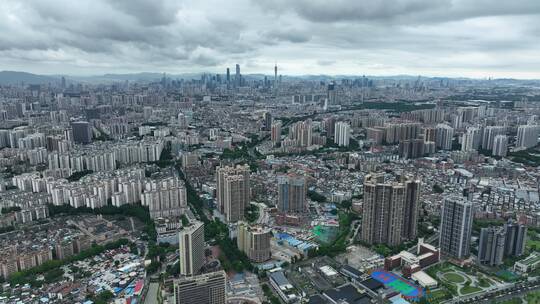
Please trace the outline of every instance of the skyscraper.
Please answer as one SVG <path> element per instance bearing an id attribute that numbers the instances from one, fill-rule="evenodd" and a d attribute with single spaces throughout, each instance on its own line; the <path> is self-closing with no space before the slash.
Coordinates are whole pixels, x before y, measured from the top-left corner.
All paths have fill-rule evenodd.
<path id="1" fill-rule="evenodd" d="M 508 144 L 508 140 L 506 135 L 496 135 L 494 139 L 492 154 L 494 156 L 498 156 L 505 157 L 507 154 Z"/>
<path id="2" fill-rule="evenodd" d="M 497 135 L 504 135 L 506 131 L 504 126 L 489 126 L 484 128 L 483 132 L 481 148 L 487 150 L 492 151 L 494 142 Z"/>
<path id="3" fill-rule="evenodd" d="M 404 213 L 402 229 L 401 234 L 403 239 L 410 240 L 414 240 L 417 236 L 417 230 L 419 211 L 420 204 L 419 199 L 420 194 L 421 182 L 419 179 L 406 178 L 402 177 L 401 182 L 405 185 L 406 189 L 406 193 Z"/>
<path id="4" fill-rule="evenodd" d="M 75 121 L 77 122 L 72 122 L 71 125 L 73 132 L 73 138 L 76 143 L 85 144 L 89 144 L 92 140 L 92 129 L 89 123 L 85 121 Z"/>
<path id="5" fill-rule="evenodd" d="M 497 266 L 502 264 L 503 260 L 505 245 L 505 233 L 504 228 L 500 227 L 489 227 L 487 228 L 482 228 L 481 230 L 478 251 L 478 263 L 493 266 Z"/>
<path id="6" fill-rule="evenodd" d="M 339 122 L 335 124 L 335 129 L 334 142 L 339 146 L 349 147 L 350 135 L 350 126 L 348 123 L 344 122 Z"/>
<path id="7" fill-rule="evenodd" d="M 280 212 L 285 213 L 302 213 L 306 211 L 306 195 L 307 189 L 305 177 L 297 175 L 284 175 L 278 176 L 278 208 Z"/>
<path id="8" fill-rule="evenodd" d="M 540 131 L 540 126 L 534 125 L 522 125 L 518 127 L 516 146 L 517 147 L 526 148 L 530 148 L 536 146 L 538 142 L 538 139 Z"/>
<path id="9" fill-rule="evenodd" d="M 416 139 L 420 131 L 420 124 L 416 123 L 401 123 L 397 124 L 393 123 L 394 124 L 389 124 L 385 126 L 385 142 L 390 144 L 394 144 L 400 142 L 404 140 Z"/>
<path id="10" fill-rule="evenodd" d="M 241 86 L 241 80 L 240 65 L 238 64 L 236 64 L 235 82 L 236 87 L 237 86 Z"/>
<path id="11" fill-rule="evenodd" d="M 443 150 L 451 150 L 454 132 L 453 128 L 445 124 L 438 124 L 436 127 L 436 144 L 437 148 L 439 148 Z"/>
<path id="12" fill-rule="evenodd" d="M 400 244 L 405 240 L 416 238 L 418 215 L 418 202 L 420 181 L 410 178 L 403 177 L 398 181 L 385 181 L 385 174 L 368 174 L 364 180 L 364 196 L 363 217 L 361 235 L 362 241 L 372 244 L 386 244 L 390 246 L 395 246 Z"/>
<path id="13" fill-rule="evenodd" d="M 226 81 L 228 85 L 230 82 L 230 69 L 228 68 L 226 68 Z"/>
<path id="14" fill-rule="evenodd" d="M 366 135 L 367 139 L 373 143 L 373 144 L 378 145 L 382 144 L 384 137 L 385 130 L 382 128 L 367 128 L 366 131 Z"/>
<path id="15" fill-rule="evenodd" d="M 248 165 L 239 165 L 235 167 L 216 167 L 217 198 L 219 211 L 224 214 L 227 221 L 230 222 L 235 222 L 244 218 L 244 209 L 248 206 L 250 199 L 250 169 Z"/>
<path id="16" fill-rule="evenodd" d="M 278 71 L 277 62 L 274 68 L 274 86 L 277 87 L 278 81 Z"/>
<path id="17" fill-rule="evenodd" d="M 264 124 L 264 128 L 266 131 L 270 131 L 273 121 L 273 117 L 271 113 L 269 112 L 264 112 L 263 116 Z"/>
<path id="18" fill-rule="evenodd" d="M 218 272 L 213 272 L 190 277 L 182 278 L 174 281 L 174 292 L 175 304 L 190 304 L 194 303 L 203 304 L 225 304 L 227 299 L 226 294 L 226 285 L 227 277 L 225 271 L 216 271 Z"/>
<path id="19" fill-rule="evenodd" d="M 193 222 L 179 230 L 179 254 L 180 274 L 187 276 L 197 275 L 203 265 L 204 259 L 204 225 L 200 222 Z"/>
<path id="20" fill-rule="evenodd" d="M 224 193 L 225 197 L 224 206 L 224 214 L 227 221 L 228 222 L 232 223 L 243 219 L 245 210 L 249 203 L 249 195 L 246 191 L 247 187 L 249 190 L 249 179 L 245 179 L 243 175 L 232 175 L 226 177 L 224 181 Z"/>
<path id="21" fill-rule="evenodd" d="M 332 106 L 337 104 L 338 103 L 337 96 L 336 84 L 333 82 L 331 82 L 327 87 L 327 95 L 328 105 L 330 105 Z"/>
<path id="22" fill-rule="evenodd" d="M 432 127 L 424 127 L 423 132 L 425 142 L 426 141 L 435 142 L 436 140 L 436 128 Z"/>
<path id="23" fill-rule="evenodd" d="M 290 135 L 291 139 L 296 141 L 296 145 L 302 147 L 308 147 L 312 145 L 312 122 L 309 118 L 308 120 L 298 122 L 293 124 L 290 128 Z"/>
<path id="24" fill-rule="evenodd" d="M 515 257 L 523 255 L 525 247 L 527 232 L 527 227 L 524 225 L 512 222 L 513 221 L 508 221 L 505 225 L 506 240 L 505 244 L 504 255 L 510 257 Z"/>
<path id="25" fill-rule="evenodd" d="M 476 150 L 480 147 L 481 139 L 481 131 L 479 128 L 475 127 L 469 127 L 466 132 L 466 133 L 463 134 L 462 142 L 461 151 L 469 151 Z"/>
<path id="26" fill-rule="evenodd" d="M 237 229 L 238 229 L 237 244 L 239 249 L 245 253 L 252 262 L 260 263 L 268 260 L 271 258 L 270 241 L 272 235 L 270 229 L 265 228 L 258 226 L 251 226 L 244 222 L 238 222 Z"/>
<path id="27" fill-rule="evenodd" d="M 335 124 L 336 124 L 334 115 L 323 119 L 323 124 L 325 132 L 327 137 L 331 137 L 331 136 L 335 135 Z"/>
<path id="28" fill-rule="evenodd" d="M 281 141 L 281 137 L 282 123 L 281 121 L 275 121 L 272 123 L 271 130 L 271 139 L 273 146 L 277 146 Z"/>
<path id="29" fill-rule="evenodd" d="M 441 253 L 451 256 L 458 259 L 462 259 L 468 257 L 470 253 L 470 245 L 473 217 L 473 204 L 462 197 L 453 196 L 445 198 L 441 211 L 441 218 L 439 244 Z"/>
<path id="30" fill-rule="evenodd" d="M 408 139 L 410 140 L 406 140 L 400 141 L 398 148 L 400 157 L 406 159 L 411 159 L 418 158 L 424 156 L 424 151 L 425 141 L 422 139 Z"/>

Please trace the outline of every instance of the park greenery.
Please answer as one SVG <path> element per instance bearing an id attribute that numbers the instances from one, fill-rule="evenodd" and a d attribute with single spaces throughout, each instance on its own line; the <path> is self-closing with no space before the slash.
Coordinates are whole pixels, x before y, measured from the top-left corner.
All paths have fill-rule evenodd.
<path id="1" fill-rule="evenodd" d="M 382 256 L 388 256 L 396 254 L 414 245 L 415 242 L 411 241 L 405 242 L 397 246 L 388 246 L 384 244 L 375 244 L 371 245 L 367 243 L 360 241 L 359 242 L 362 246 L 370 248 L 378 254 Z"/>
<path id="2" fill-rule="evenodd" d="M 226 224 L 217 219 L 216 219 L 205 224 L 205 240 L 219 246 L 220 250 L 221 250 L 219 258 L 221 264 L 225 271 L 233 270 L 237 272 L 241 272 L 244 270 L 253 270 L 253 267 L 245 253 L 239 250 L 237 246 L 236 239 L 229 238 L 229 230 Z"/>
<path id="3" fill-rule="evenodd" d="M 481 228 L 486 228 L 492 226 L 500 226 L 504 224 L 504 220 L 500 219 L 474 219 L 473 222 L 473 231 L 477 232 L 478 233 L 480 232 Z"/>
<path id="4" fill-rule="evenodd" d="M 267 298 L 270 304 L 280 304 L 281 302 L 273 293 L 270 288 L 267 284 L 263 284 L 262 287 L 263 292 L 266 298 Z M 268 302 L 264 302 L 267 303 L 269 303 Z"/>
<path id="5" fill-rule="evenodd" d="M 10 226 L 0 227 L 0 234 L 10 232 L 16 229 L 15 228 L 13 225 L 8 225 Z"/>
<path id="6" fill-rule="evenodd" d="M 75 172 L 68 177 L 66 178 L 69 182 L 73 182 L 78 181 L 83 177 L 87 175 L 91 174 L 94 172 L 91 170 L 82 170 L 84 171 Z"/>
<path id="7" fill-rule="evenodd" d="M 432 188 L 435 193 L 442 194 L 444 192 L 444 188 L 437 184 L 433 185 L 433 188 Z"/>
<path id="8" fill-rule="evenodd" d="M 418 103 L 418 104 L 406 102 L 395 102 L 391 103 L 387 102 L 364 102 L 348 107 L 344 107 L 340 109 L 332 110 L 324 112 L 327 114 L 342 112 L 347 112 L 353 110 L 371 109 L 386 110 L 397 113 L 408 112 L 417 110 L 430 109 L 435 108 L 435 104 L 429 103 Z M 283 126 L 289 125 L 293 123 L 315 117 L 315 116 L 320 113 L 315 112 L 306 115 L 290 117 L 280 117 L 279 120 L 283 121 Z"/>
<path id="9" fill-rule="evenodd" d="M 222 266 L 226 271 L 233 270 L 237 272 L 240 272 L 244 270 L 253 270 L 253 267 L 248 258 L 247 255 L 239 250 L 234 239 L 229 238 L 229 230 L 226 224 L 217 219 L 212 220 L 208 218 L 204 211 L 204 204 L 199 196 L 179 166 L 177 166 L 179 175 L 185 182 L 188 204 L 197 216 L 200 221 L 204 223 L 205 240 L 219 246 L 221 250 L 220 256 L 218 257 Z"/>
<path id="10" fill-rule="evenodd" d="M 341 152 L 345 152 L 356 151 L 360 149 L 359 144 L 357 140 L 353 138 L 350 138 L 348 146 L 340 146 L 333 141 L 329 140 L 327 140 L 327 142 L 325 146 L 321 149 L 321 152 L 325 152 L 329 151 L 334 150 Z"/>
<path id="11" fill-rule="evenodd" d="M 438 279 L 439 285 L 436 291 L 432 292 L 429 296 L 431 303 L 439 303 L 454 296 L 462 295 L 466 295 L 478 292 L 490 287 L 497 280 L 483 272 L 483 270 L 475 266 L 467 267 L 462 267 L 445 262 L 431 266 L 424 270 L 430 276 Z M 436 294 L 437 300 L 433 299 Z"/>
<path id="12" fill-rule="evenodd" d="M 168 243 L 161 243 L 157 244 L 153 241 L 150 241 L 148 247 L 148 252 L 146 256 L 147 259 L 151 260 L 151 262 L 146 269 L 149 274 L 152 274 L 158 271 L 162 267 L 162 263 L 165 259 L 167 254 L 175 251 L 177 246 L 173 246 Z"/>
<path id="13" fill-rule="evenodd" d="M 95 303 L 93 304 L 104 304 L 108 303 L 114 298 L 114 294 L 110 291 L 109 290 L 106 290 L 102 291 L 98 294 L 91 297 L 90 298 L 91 301 Z"/>
<path id="14" fill-rule="evenodd" d="M 13 206 L 11 207 L 3 207 L 1 210 L 1 214 L 8 214 L 8 213 L 20 211 L 22 209 L 18 206 Z"/>
<path id="15" fill-rule="evenodd" d="M 220 157 L 221 160 L 228 159 L 234 160 L 243 159 L 249 159 L 250 155 L 249 154 L 248 149 L 245 148 L 245 146 L 238 146 L 231 149 L 225 148 L 223 151 L 222 155 Z"/>
<path id="16" fill-rule="evenodd" d="M 540 303 L 540 291 L 535 291 L 527 294 L 525 298 L 526 298 L 527 303 Z"/>
<path id="17" fill-rule="evenodd" d="M 324 203 L 328 200 L 327 199 L 324 195 L 322 195 L 315 191 L 311 190 L 310 189 L 307 193 L 308 198 L 316 202 L 320 203 Z"/>
<path id="18" fill-rule="evenodd" d="M 210 221 L 204 212 L 204 204 L 202 200 L 197 193 L 197 192 L 193 187 L 189 181 L 185 176 L 182 170 L 180 165 L 175 165 L 180 178 L 185 182 L 187 201 L 191 208 L 194 212 L 198 219 L 204 223 L 204 224 L 208 224 Z"/>
<path id="19" fill-rule="evenodd" d="M 174 164 L 174 162 L 172 152 L 170 145 L 166 145 L 161 152 L 159 160 L 152 163 L 154 164 L 161 168 L 165 168 Z"/>
<path id="20" fill-rule="evenodd" d="M 167 126 L 168 124 L 168 123 L 160 121 L 156 121 L 158 122 L 144 122 L 140 125 L 145 126 Z"/>
<path id="21" fill-rule="evenodd" d="M 508 156 L 512 161 L 524 164 L 524 165 L 529 166 L 537 167 L 540 166 L 540 152 L 533 148 L 531 148 L 531 149 L 513 152 L 509 152 Z"/>
<path id="22" fill-rule="evenodd" d="M 276 169 L 275 170 L 276 173 L 288 173 L 288 171 L 292 168 L 286 165 L 285 165 L 281 167 Z"/>
<path id="23" fill-rule="evenodd" d="M 346 251 L 346 248 L 348 244 L 348 237 L 352 226 L 352 222 L 358 218 L 354 213 L 339 211 L 338 215 L 339 221 L 339 230 L 336 239 L 330 244 L 324 244 L 320 245 L 318 249 L 313 249 L 308 252 L 308 257 L 323 256 L 327 256 L 334 257 Z"/>
<path id="24" fill-rule="evenodd" d="M 181 219 L 182 226 L 186 226 L 189 225 L 189 220 L 185 214 L 182 214 Z"/>
<path id="25" fill-rule="evenodd" d="M 255 222 L 258 219 L 259 215 L 259 209 L 258 205 L 254 204 L 249 204 L 249 206 L 245 208 L 244 216 L 247 221 L 251 223 Z"/>

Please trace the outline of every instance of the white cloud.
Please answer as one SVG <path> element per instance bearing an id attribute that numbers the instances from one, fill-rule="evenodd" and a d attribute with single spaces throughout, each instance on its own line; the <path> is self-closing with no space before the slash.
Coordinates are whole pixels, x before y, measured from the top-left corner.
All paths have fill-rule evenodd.
<path id="1" fill-rule="evenodd" d="M 272 73 L 276 61 L 282 74 L 364 74 L 368 75 L 419 74 L 447 76 L 540 78 L 540 0 L 506 2 L 482 0 L 386 0 L 373 2 L 338 0 L 334 1 L 312 0 L 285 1 L 281 0 L 180 1 L 170 0 L 149 1 L 81 0 L 5 0 L 0 2 L 0 68 L 42 73 L 90 74 L 116 72 L 221 72 L 237 63 L 244 65 L 243 73 Z"/>

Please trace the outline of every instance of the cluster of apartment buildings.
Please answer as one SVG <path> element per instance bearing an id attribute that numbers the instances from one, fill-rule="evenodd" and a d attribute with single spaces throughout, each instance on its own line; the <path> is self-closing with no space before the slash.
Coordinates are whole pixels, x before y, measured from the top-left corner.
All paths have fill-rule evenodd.
<path id="1" fill-rule="evenodd" d="M 117 207 L 127 204 L 140 203 L 144 206 L 149 206 L 151 218 L 166 217 L 177 217 L 185 213 L 187 206 L 186 192 L 184 182 L 170 172 L 166 174 L 157 175 L 150 177 L 145 177 L 145 168 L 141 166 L 136 166 L 112 171 L 94 173 L 83 177 L 80 181 L 70 182 L 64 179 L 58 179 L 51 177 L 43 177 L 38 173 L 31 173 L 18 175 L 12 178 L 13 183 L 24 195 L 35 197 L 32 201 L 35 205 L 44 205 L 48 203 L 55 205 L 69 205 L 75 208 L 80 207 L 99 208 L 110 204 Z M 21 204 L 13 203 L 17 206 L 26 207 L 27 201 L 19 200 Z M 43 198 L 37 201 L 37 195 Z"/>
<path id="2" fill-rule="evenodd" d="M 81 146 L 77 149 L 62 153 L 55 152 L 48 155 L 48 170 L 69 169 L 69 174 L 86 170 L 90 170 L 95 172 L 115 170 L 121 165 L 128 165 L 142 163 L 154 162 L 158 161 L 164 148 L 165 142 L 161 139 L 145 139 L 141 141 L 128 141 L 111 144 L 97 144 Z"/>
<path id="3" fill-rule="evenodd" d="M 498 266 L 503 264 L 503 259 L 509 257 L 518 257 L 523 255 L 525 251 L 525 245 L 527 234 L 527 227 L 523 225 L 510 221 L 501 227 L 492 226 L 481 229 L 478 250 L 478 263 L 485 264 L 491 266 Z"/>
<path id="4" fill-rule="evenodd" d="M 395 177 L 387 176 L 383 173 L 366 175 L 363 186 L 364 190 L 363 215 L 361 236 L 361 240 L 369 244 L 384 244 L 390 246 L 396 246 L 407 240 L 416 239 L 418 218 L 420 188 L 421 184 L 420 180 L 410 177 L 401 176 L 396 181 Z"/>

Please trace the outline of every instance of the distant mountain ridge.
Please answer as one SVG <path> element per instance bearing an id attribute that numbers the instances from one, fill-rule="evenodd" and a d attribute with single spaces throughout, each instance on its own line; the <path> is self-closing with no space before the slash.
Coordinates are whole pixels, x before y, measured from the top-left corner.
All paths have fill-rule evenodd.
<path id="1" fill-rule="evenodd" d="M 15 71 L 0 71 L 0 84 L 4 85 L 13 84 L 19 84 L 23 83 L 28 84 L 41 84 L 54 83 L 60 81 L 60 76 L 55 76 L 39 75 L 25 72 Z"/>
<path id="2" fill-rule="evenodd" d="M 109 73 L 101 75 L 77 76 L 78 75 L 42 75 L 18 71 L 0 71 L 0 85 L 40 84 L 57 83 L 62 80 L 60 79 L 64 76 L 68 82 L 76 82 L 97 84 L 101 83 L 122 82 L 126 81 L 135 82 L 153 82 L 160 81 L 164 74 L 152 72 L 128 73 Z M 360 78 L 363 75 L 327 75 L 323 74 L 317 75 L 283 75 L 283 80 L 295 80 L 326 81 L 344 79 Z M 476 79 L 461 77 L 437 77 L 405 75 L 396 75 L 380 76 L 364 75 L 371 79 L 387 79 L 409 81 L 413 81 L 417 79 L 444 79 L 481 81 L 486 79 Z M 201 72 L 199 73 L 193 73 L 173 74 L 165 73 L 166 77 L 172 79 L 200 79 L 202 75 L 216 75 L 216 73 Z M 507 78 L 493 79 L 493 81 L 503 81 L 507 83 L 534 84 L 538 85 L 539 80 L 523 80 Z M 255 79 L 260 80 L 269 77 L 268 79 L 273 79 L 274 75 L 258 73 L 242 75 L 248 79 Z"/>

